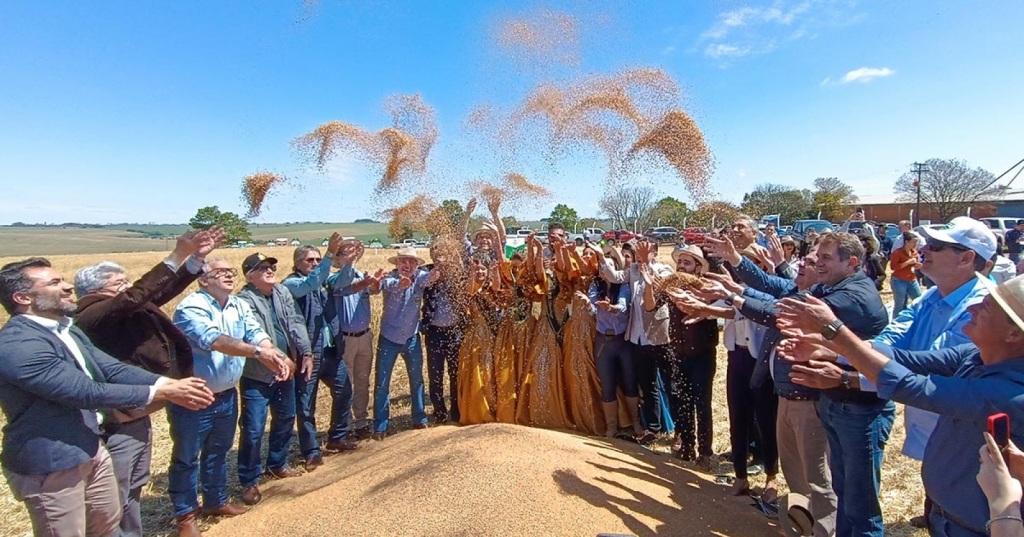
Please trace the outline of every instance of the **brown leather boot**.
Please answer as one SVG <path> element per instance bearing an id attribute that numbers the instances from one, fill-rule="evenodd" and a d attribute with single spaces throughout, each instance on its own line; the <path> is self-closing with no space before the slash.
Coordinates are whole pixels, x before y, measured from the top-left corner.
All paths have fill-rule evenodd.
<path id="1" fill-rule="evenodd" d="M 601 404 L 603 411 L 606 429 L 605 434 L 606 438 L 614 438 L 618 432 L 619 428 L 618 417 L 618 404 L 616 400 L 611 402 L 602 402 Z"/>
<path id="2" fill-rule="evenodd" d="M 187 513 L 176 518 L 176 523 L 177 535 L 180 537 L 202 537 L 198 520 L 199 510 L 197 509 L 189 513 Z"/>

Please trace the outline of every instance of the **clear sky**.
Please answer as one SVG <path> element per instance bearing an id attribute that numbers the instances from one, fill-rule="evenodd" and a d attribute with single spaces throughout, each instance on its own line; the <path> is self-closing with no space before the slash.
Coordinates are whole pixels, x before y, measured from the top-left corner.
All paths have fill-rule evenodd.
<path id="1" fill-rule="evenodd" d="M 718 162 L 713 186 L 732 202 L 763 181 L 808 188 L 816 176 L 839 176 L 865 197 L 888 194 L 895 179 L 916 160 L 957 157 L 998 174 L 1024 156 L 1024 2 L 901 1 L 879 2 L 793 0 L 762 2 L 575 2 L 571 3 L 263 1 L 66 2 L 15 0 L 0 5 L 0 222 L 180 223 L 206 204 L 244 213 L 239 191 L 242 176 L 266 168 L 296 177 L 295 185 L 271 198 L 257 222 L 344 221 L 373 216 L 388 204 L 369 195 L 379 173 L 351 159 L 338 159 L 324 175 L 304 169 L 288 143 L 326 120 L 339 119 L 377 130 L 388 125 L 382 103 L 391 94 L 418 92 L 437 109 L 441 136 L 430 160 L 430 192 L 439 199 L 464 195 L 460 185 L 471 179 L 492 178 L 500 171 L 462 126 L 466 115 L 481 103 L 509 109 L 537 83 L 642 66 L 664 68 L 683 86 L 683 103 L 703 129 Z M 580 23 L 579 65 L 554 67 L 512 61 L 494 45 L 493 30 L 506 17 L 523 15 L 541 6 L 572 13 Z M 583 215 L 596 215 L 604 172 L 602 159 L 585 150 L 529 169 L 529 176 L 554 190 L 553 199 L 522 210 L 522 217 L 545 216 L 555 202 L 569 203 Z M 661 193 L 687 199 L 680 182 L 666 173 L 648 179 Z"/>

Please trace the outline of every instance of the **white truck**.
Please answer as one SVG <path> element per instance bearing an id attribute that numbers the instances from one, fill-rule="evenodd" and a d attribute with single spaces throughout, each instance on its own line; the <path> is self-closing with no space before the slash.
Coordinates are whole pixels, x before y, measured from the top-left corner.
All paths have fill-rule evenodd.
<path id="1" fill-rule="evenodd" d="M 584 228 L 578 232 L 569 234 L 568 239 L 573 242 L 575 242 L 577 246 L 582 246 L 587 241 L 597 243 L 601 241 L 605 232 L 600 228 L 593 227 L 589 228 Z"/>

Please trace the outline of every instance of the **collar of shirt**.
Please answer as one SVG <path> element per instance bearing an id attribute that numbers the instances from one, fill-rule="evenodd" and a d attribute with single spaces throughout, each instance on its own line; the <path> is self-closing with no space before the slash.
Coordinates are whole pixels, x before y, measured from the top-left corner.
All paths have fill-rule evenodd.
<path id="1" fill-rule="evenodd" d="M 949 306 L 954 308 L 962 301 L 975 291 L 976 287 L 982 286 L 979 279 L 975 276 L 952 292 L 941 299 Z M 939 294 L 936 287 L 936 294 Z"/>
<path id="2" fill-rule="evenodd" d="M 73 322 L 71 318 L 65 316 L 58 320 L 38 316 L 29 314 L 23 314 L 24 318 L 28 319 L 42 326 L 57 335 L 61 335 L 67 332 L 70 328 Z"/>

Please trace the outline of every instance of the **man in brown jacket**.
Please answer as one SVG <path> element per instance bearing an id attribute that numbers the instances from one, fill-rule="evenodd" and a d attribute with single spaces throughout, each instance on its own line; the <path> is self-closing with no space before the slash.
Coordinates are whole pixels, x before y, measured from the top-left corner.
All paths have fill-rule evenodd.
<path id="1" fill-rule="evenodd" d="M 123 266 L 107 261 L 80 269 L 75 275 L 75 288 L 78 299 L 78 310 L 74 323 L 85 332 L 97 347 L 122 361 L 166 377 L 183 378 L 192 375 L 192 355 L 188 341 L 160 307 L 181 293 L 200 275 L 206 255 L 224 239 L 224 233 L 218 227 L 210 230 L 186 233 L 177 239 L 175 250 L 132 285 Z M 120 527 L 122 536 L 141 536 L 143 532 L 140 507 L 141 489 L 148 482 L 151 456 L 151 422 L 148 414 L 160 408 L 162 404 L 145 408 L 110 412 L 104 422 L 104 438 L 113 463 L 123 509 Z"/>

